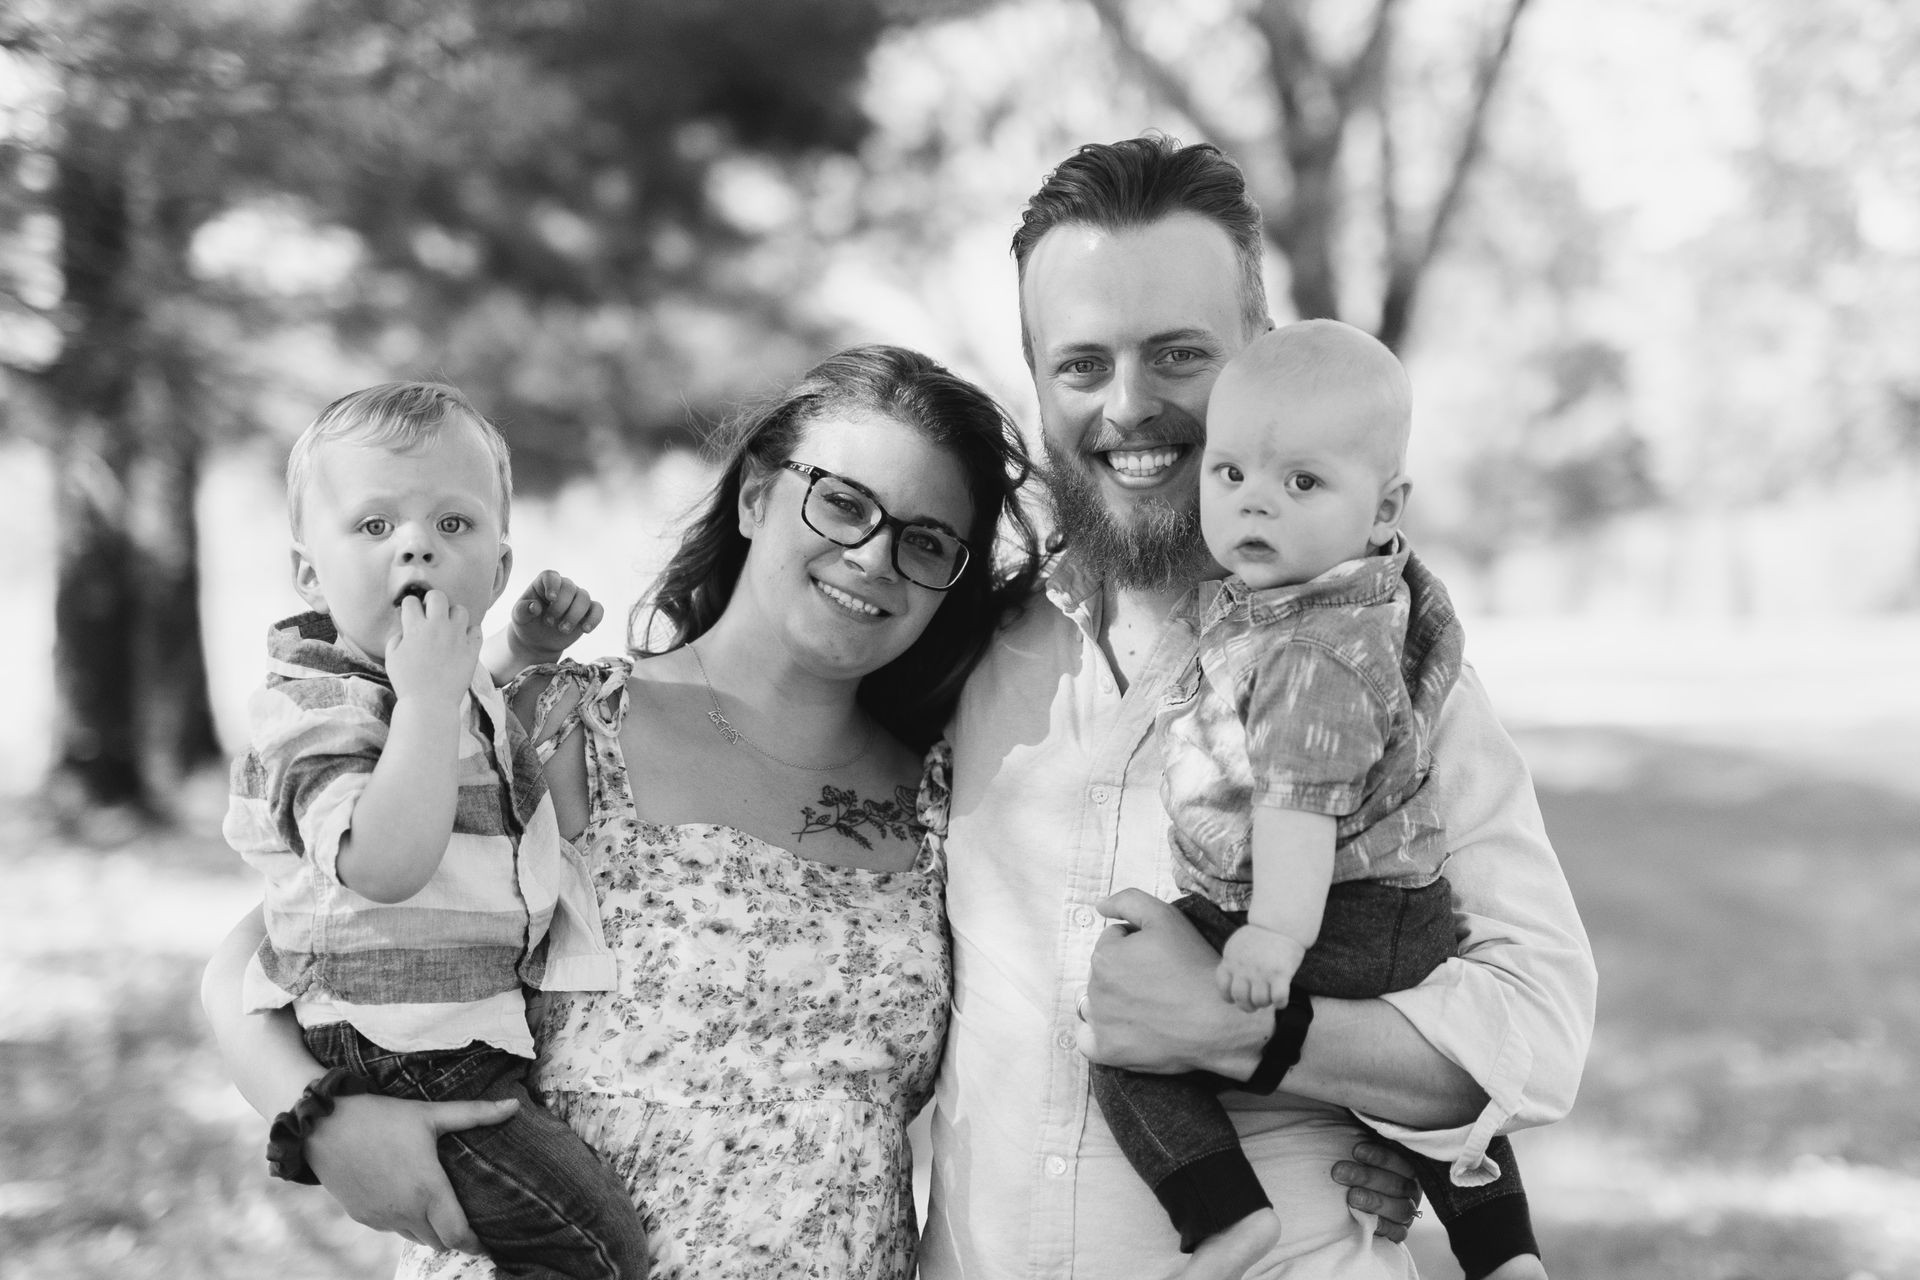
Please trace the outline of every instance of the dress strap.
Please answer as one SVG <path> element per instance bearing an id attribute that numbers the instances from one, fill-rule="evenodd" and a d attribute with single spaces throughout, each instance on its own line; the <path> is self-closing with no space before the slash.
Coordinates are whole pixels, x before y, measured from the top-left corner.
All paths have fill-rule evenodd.
<path id="1" fill-rule="evenodd" d="M 610 658 L 589 665 L 566 659 L 525 669 L 507 687 L 503 694 L 511 701 L 525 685 L 540 684 L 528 733 L 542 764 L 546 763 L 557 749 L 577 728 L 585 728 L 590 736 L 617 737 L 627 706 L 626 682 L 632 662 L 625 658 Z"/>
<path id="2" fill-rule="evenodd" d="M 924 841 L 927 847 L 927 867 L 936 875 L 945 877 L 945 841 L 948 829 L 951 805 L 952 748 L 943 738 L 928 751 L 916 800 L 916 819 L 925 829 Z"/>

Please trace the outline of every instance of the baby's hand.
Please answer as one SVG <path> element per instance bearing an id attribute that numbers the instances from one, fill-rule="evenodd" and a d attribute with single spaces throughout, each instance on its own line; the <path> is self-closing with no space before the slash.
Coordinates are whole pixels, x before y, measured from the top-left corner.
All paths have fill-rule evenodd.
<path id="1" fill-rule="evenodd" d="M 1279 1008 L 1286 1005 L 1292 980 L 1305 955 L 1306 947 L 1288 936 L 1249 923 L 1232 933 L 1225 944 L 1217 971 L 1218 986 L 1223 997 L 1247 1012 L 1269 1007 Z"/>
<path id="2" fill-rule="evenodd" d="M 585 589 L 554 570 L 541 571 L 510 610 L 509 641 L 517 657 L 524 659 L 526 666 L 555 661 L 582 635 L 595 629 L 604 616 L 604 609 Z"/>
<path id="3" fill-rule="evenodd" d="M 481 632 L 471 624 L 466 608 L 452 604 L 446 593 L 435 588 L 420 596 L 407 595 L 400 604 L 400 631 L 389 640 L 386 652 L 386 671 L 397 698 L 436 699 L 457 705 L 473 679 L 480 652 Z"/>

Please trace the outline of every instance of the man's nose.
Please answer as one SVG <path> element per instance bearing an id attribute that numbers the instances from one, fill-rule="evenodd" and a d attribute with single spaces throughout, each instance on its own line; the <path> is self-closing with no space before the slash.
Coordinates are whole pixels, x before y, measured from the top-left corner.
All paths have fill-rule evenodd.
<path id="1" fill-rule="evenodd" d="M 1123 360 L 1119 364 L 1109 385 L 1104 414 L 1109 423 L 1123 432 L 1137 428 L 1157 417 L 1161 404 L 1150 374 L 1142 363 L 1134 360 Z"/>

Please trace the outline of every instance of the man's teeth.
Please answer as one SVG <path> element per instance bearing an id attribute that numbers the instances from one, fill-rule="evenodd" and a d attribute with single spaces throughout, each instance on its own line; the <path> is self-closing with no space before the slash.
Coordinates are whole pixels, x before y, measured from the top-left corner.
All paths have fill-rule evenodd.
<path id="1" fill-rule="evenodd" d="M 822 582 L 819 585 L 822 592 L 838 603 L 855 611 L 872 616 L 879 616 L 883 611 L 877 607 L 860 600 L 847 593 Z"/>
<path id="2" fill-rule="evenodd" d="M 1146 477 L 1170 467 L 1179 459 L 1181 452 L 1178 447 L 1164 447 L 1152 449 L 1121 451 L 1109 451 L 1104 456 L 1111 467 L 1122 474 L 1132 477 Z"/>

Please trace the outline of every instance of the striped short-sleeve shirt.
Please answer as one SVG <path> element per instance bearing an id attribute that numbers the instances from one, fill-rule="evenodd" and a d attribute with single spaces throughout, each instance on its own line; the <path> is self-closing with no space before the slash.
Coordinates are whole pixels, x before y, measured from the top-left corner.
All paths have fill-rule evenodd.
<path id="1" fill-rule="evenodd" d="M 531 1056 L 522 985 L 553 989 L 606 989 L 612 985 L 615 964 L 602 936 L 592 884 L 578 854 L 560 838 L 534 750 L 482 668 L 477 667 L 462 709 L 458 799 L 448 847 L 434 875 L 418 893 L 397 904 L 376 903 L 341 884 L 335 865 L 355 807 L 386 742 L 395 695 L 382 670 L 338 645 L 330 618 L 313 612 L 278 623 L 269 633 L 269 679 L 249 700 L 250 750 L 234 763 L 225 834 L 230 844 L 265 877 L 266 936 L 247 972 L 242 994 L 250 1011 L 293 1004 L 303 1025 L 343 1021 L 392 1051 L 460 1048 L 476 1040 Z"/>

